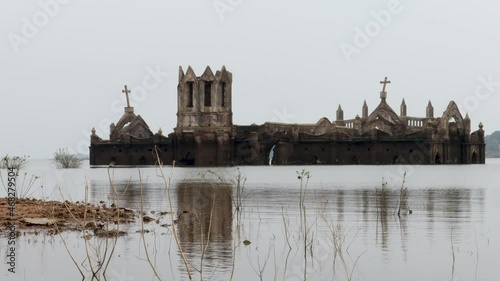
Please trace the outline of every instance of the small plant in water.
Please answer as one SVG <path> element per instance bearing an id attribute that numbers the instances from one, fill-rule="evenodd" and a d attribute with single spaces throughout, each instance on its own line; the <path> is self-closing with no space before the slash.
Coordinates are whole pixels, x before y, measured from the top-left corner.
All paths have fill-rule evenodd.
<path id="1" fill-rule="evenodd" d="M 377 215 L 379 215 L 384 216 L 388 214 L 389 200 L 389 191 L 387 186 L 388 186 L 387 182 L 383 179 L 382 178 L 382 183 L 380 187 L 376 187 L 375 193 L 376 191 L 377 209 Z"/>
<path id="2" fill-rule="evenodd" d="M 236 195 L 235 206 L 237 210 L 240 210 L 243 206 L 243 196 L 246 179 L 244 176 L 243 177 L 239 168 L 237 169 L 238 173 L 236 177 L 235 175 L 234 183 L 236 186 Z"/>
<path id="3" fill-rule="evenodd" d="M 305 190 L 307 186 L 308 182 L 311 177 L 311 176 L 310 172 L 304 169 L 303 169 L 299 172 L 300 171 L 296 171 L 297 175 L 297 177 L 300 181 L 300 195 L 299 202 L 301 207 L 303 207 L 304 202 L 305 198 Z"/>
<path id="4" fill-rule="evenodd" d="M 233 194 L 232 191 L 233 185 L 236 193 L 232 198 L 236 210 L 239 211 L 243 208 L 243 203 L 244 199 L 250 195 L 245 193 L 245 185 L 247 178 L 242 175 L 241 170 L 237 167 L 237 173 L 232 179 L 228 179 L 222 176 L 215 171 L 211 170 L 207 170 L 208 174 L 215 176 L 221 183 L 231 183 L 230 189 L 230 193 Z"/>
<path id="5" fill-rule="evenodd" d="M 410 214 L 412 214 L 412 210 L 408 208 L 408 202 L 409 192 L 407 187 L 405 187 L 406 172 L 404 172 L 403 177 L 402 184 L 400 190 L 399 206 L 397 214 L 399 215 L 397 216 L 401 216 L 401 211 L 404 210 L 408 212 Z"/>
<path id="6" fill-rule="evenodd" d="M 21 169 L 24 169 L 28 161 L 29 156 L 24 155 L 22 156 L 10 156 L 7 154 L 1 159 L 0 164 L 0 169 L 13 168 L 16 174 L 15 176 L 17 184 L 16 187 L 16 197 L 20 199 L 28 198 L 32 196 L 35 191 L 42 187 L 41 184 L 39 188 L 35 188 L 37 182 L 39 182 L 39 176 L 33 175 L 28 175 L 28 173 L 24 172 L 21 175 Z M 0 172 L 0 181 L 4 188 L 7 193 L 8 188 L 6 183 Z M 23 174 L 22 178 L 19 177 Z"/>
<path id="7" fill-rule="evenodd" d="M 24 155 L 22 156 L 9 156 L 8 154 L 3 157 L 1 162 L 0 163 L 0 168 L 4 169 L 7 168 L 13 168 L 17 170 L 18 171 L 26 166 L 29 156 Z"/>
<path id="8" fill-rule="evenodd" d="M 54 155 L 53 162 L 60 168 L 79 168 L 82 164 L 83 162 L 84 161 L 77 156 L 69 153 L 67 148 L 63 149 L 59 148 L 57 152 L 54 153 Z"/>

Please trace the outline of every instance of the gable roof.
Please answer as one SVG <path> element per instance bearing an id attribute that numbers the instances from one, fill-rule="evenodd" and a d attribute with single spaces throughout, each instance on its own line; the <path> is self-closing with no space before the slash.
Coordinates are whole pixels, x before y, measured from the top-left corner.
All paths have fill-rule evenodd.
<path id="1" fill-rule="evenodd" d="M 110 133 L 110 140 L 117 140 L 122 138 L 127 135 L 131 136 L 138 139 L 149 139 L 154 135 L 149 128 L 149 127 L 142 117 L 139 115 L 136 116 L 133 112 L 126 112 L 119 120 L 116 126 L 112 127 L 112 131 Z"/>

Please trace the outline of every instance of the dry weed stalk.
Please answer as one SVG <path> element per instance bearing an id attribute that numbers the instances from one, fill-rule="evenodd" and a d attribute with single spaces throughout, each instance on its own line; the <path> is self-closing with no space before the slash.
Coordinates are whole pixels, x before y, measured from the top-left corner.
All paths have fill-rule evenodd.
<path id="1" fill-rule="evenodd" d="M 140 208 L 141 220 L 141 238 L 143 241 L 143 243 L 147 260 L 152 269 L 154 273 L 156 278 L 161 281 L 161 278 L 160 278 L 155 266 L 151 260 L 148 249 L 144 234 L 145 233 L 144 228 L 144 216 L 143 218 L 144 211 L 143 192 L 142 177 L 140 169 L 138 169 L 140 184 L 140 192 L 141 202 Z"/>
<path id="2" fill-rule="evenodd" d="M 271 245 L 268 249 L 268 251 L 266 255 L 263 260 L 263 263 L 261 264 L 260 258 L 258 254 L 257 255 L 257 268 L 254 267 L 253 263 L 250 263 L 250 264 L 252 268 L 256 273 L 259 277 L 260 280 L 262 281 L 264 280 L 263 275 L 264 277 L 264 272 L 270 257 L 272 248 L 275 248 L 275 237 L 276 239 L 275 235 L 270 241 L 272 241 Z"/>
<path id="3" fill-rule="evenodd" d="M 155 147 L 155 152 L 160 173 L 165 185 L 169 206 L 169 211 L 171 219 L 171 229 L 178 248 L 180 254 L 185 266 L 188 276 L 189 280 L 192 280 L 192 275 L 189 267 L 189 263 L 184 252 L 180 243 L 178 235 L 175 226 L 173 209 L 171 195 L 171 179 L 175 165 L 175 160 L 172 164 L 172 168 L 168 177 L 165 174 L 163 170 L 163 164 L 160 158 L 158 149 L 159 148 Z"/>
<path id="4" fill-rule="evenodd" d="M 397 213 L 400 218 L 401 214 L 401 210 L 404 209 L 408 209 L 407 203 L 408 203 L 409 192 L 407 187 L 405 187 L 406 177 L 406 170 L 403 175 L 402 184 L 400 190 L 399 206 L 398 211 Z"/>
<path id="5" fill-rule="evenodd" d="M 209 245 L 211 232 L 213 215 L 213 211 L 215 203 L 215 196 L 214 196 L 211 207 L 209 223 L 207 235 L 207 241 L 205 245 L 204 238 L 204 234 L 203 223 L 201 219 L 198 214 L 198 218 L 200 222 L 201 246 L 201 250 L 202 252 L 200 258 L 200 271 L 199 269 L 200 275 L 200 281 L 204 280 L 203 279 L 203 266 L 204 256 L 206 252 Z"/>
<path id="6" fill-rule="evenodd" d="M 243 209 L 243 203 L 247 198 L 250 194 L 245 194 L 245 184 L 247 179 L 241 174 L 241 170 L 237 167 L 237 175 L 232 179 L 228 179 L 222 176 L 216 172 L 211 170 L 206 171 L 210 174 L 215 176 L 221 183 L 225 184 L 229 183 L 229 182 L 233 184 L 237 195 L 233 196 L 232 190 L 233 186 L 228 186 L 228 192 L 230 195 L 234 206 L 237 212 Z"/>
<path id="7" fill-rule="evenodd" d="M 99 280 L 101 269 L 102 271 L 102 275 L 106 280 L 106 272 L 114 253 L 116 246 L 118 237 L 120 233 L 120 208 L 118 202 L 118 195 L 115 188 L 108 168 L 108 175 L 114 195 L 114 213 L 116 213 L 117 218 L 106 217 L 106 229 L 104 242 L 101 240 L 97 240 L 93 243 L 90 242 L 92 235 L 87 232 L 87 227 L 88 223 L 92 223 L 96 226 L 96 220 L 87 222 L 87 216 L 89 203 L 88 192 L 88 183 L 86 178 L 85 189 L 84 211 L 82 219 L 78 219 L 68 203 L 64 198 L 61 188 L 59 186 L 59 191 L 65 207 L 68 212 L 75 222 L 77 222 L 82 232 L 85 245 L 85 255 L 86 257 L 82 264 L 87 261 L 92 275 L 91 280 L 95 279 Z M 85 275 L 71 252 L 66 241 L 62 235 L 59 227 L 55 224 L 56 231 L 59 235 L 70 257 L 84 279 L 85 279 Z M 111 220 L 115 221 L 116 227 L 114 230 L 110 231 L 109 226 Z M 110 243 L 110 234 L 114 238 Z"/>
<path id="8" fill-rule="evenodd" d="M 338 256 L 342 267 L 346 275 L 346 280 L 351 281 L 357 264 L 362 255 L 363 255 L 368 251 L 366 250 L 359 255 L 357 257 L 354 261 L 350 270 L 344 254 L 345 252 L 350 256 L 348 250 L 344 250 L 343 246 L 346 238 L 350 230 L 346 233 L 344 233 L 344 230 L 341 224 L 334 226 L 333 222 L 328 222 L 325 214 L 320 212 L 320 215 L 328 227 L 331 235 L 330 239 L 333 245 L 334 252 L 333 267 L 334 273 L 336 268 L 336 261 Z M 356 234 L 351 242 L 348 247 L 349 248 L 357 234 Z"/>
<path id="9" fill-rule="evenodd" d="M 452 254 L 452 263 L 451 276 L 450 280 L 454 280 L 455 261 L 455 254 L 453 242 L 453 228 L 451 228 L 450 239 Z"/>
<path id="10" fill-rule="evenodd" d="M 76 266 L 82 277 L 82 281 L 85 280 L 85 276 L 83 272 L 80 267 L 76 261 L 69 248 L 65 240 L 62 236 L 62 234 L 56 222 L 54 225 L 56 232 L 60 237 L 62 241 L 65 248 L 74 264 Z M 55 215 L 54 217 L 55 210 L 55 206 L 53 206 L 52 215 L 53 213 L 53 218 L 55 221 Z"/>
<path id="11" fill-rule="evenodd" d="M 34 188 L 37 181 L 39 181 L 40 177 L 39 176 L 31 175 L 28 179 L 28 173 L 25 172 L 21 181 L 18 181 L 19 175 L 19 169 L 14 167 L 16 175 L 15 177 L 15 181 L 21 184 L 16 186 L 16 197 L 19 199 L 23 199 L 31 197 L 38 189 L 41 189 L 41 186 L 37 188 Z M 6 193 L 8 193 L 8 189 L 6 185 L 1 172 L 0 173 L 0 182 L 1 182 Z"/>

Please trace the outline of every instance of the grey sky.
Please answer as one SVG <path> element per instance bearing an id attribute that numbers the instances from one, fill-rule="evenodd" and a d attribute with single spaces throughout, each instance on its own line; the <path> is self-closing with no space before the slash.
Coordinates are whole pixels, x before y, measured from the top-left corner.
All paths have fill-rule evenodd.
<path id="1" fill-rule="evenodd" d="M 0 15 L 0 73 L 1 77 L 0 124 L 0 154 L 29 155 L 33 158 L 50 158 L 59 147 L 68 147 L 74 151 L 87 153 L 91 128 L 95 126 L 100 136 L 107 138 L 109 133 L 109 121 L 116 122 L 122 114 L 125 103 L 121 89 L 126 83 L 131 89 L 150 88 L 142 93 L 132 92 L 132 104 L 155 132 L 160 126 L 165 134 L 171 132 L 176 123 L 176 91 L 178 65 L 191 66 L 200 75 L 208 64 L 215 71 L 225 65 L 233 74 L 233 115 L 235 124 L 262 123 L 266 121 L 312 123 L 324 117 L 334 120 L 338 104 L 342 104 L 346 120 L 360 114 L 364 98 L 372 111 L 379 102 L 380 82 L 386 75 L 392 82 L 388 87 L 388 101 L 398 114 L 401 101 L 405 97 L 409 116 L 424 116 L 428 100 L 432 100 L 436 116 L 441 115 L 450 100 L 455 100 L 463 110 L 469 112 L 474 131 L 481 120 L 487 133 L 500 129 L 500 118 L 496 118 L 500 99 L 500 35 L 500 3 L 496 1 L 430 1 L 388 0 L 352 1 L 241 0 L 141 1 L 54 0 L 28 1 L 4 0 Z M 372 34 L 360 44 L 355 39 L 361 38 L 356 28 Z M 349 45 L 356 50 L 354 54 L 346 56 L 340 47 Z M 59 3 L 46 12 L 39 3 Z M 35 25 L 36 31 L 28 30 L 24 18 Z"/>

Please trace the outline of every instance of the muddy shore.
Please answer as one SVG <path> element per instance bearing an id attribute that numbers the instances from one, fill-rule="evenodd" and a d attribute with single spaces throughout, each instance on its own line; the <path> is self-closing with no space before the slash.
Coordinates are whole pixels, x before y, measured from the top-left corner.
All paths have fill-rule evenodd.
<path id="1" fill-rule="evenodd" d="M 36 199 L 16 199 L 15 204 L 9 204 L 8 198 L 0 198 L 0 236 L 4 232 L 14 223 L 19 235 L 22 233 L 37 232 L 45 231 L 49 234 L 55 234 L 57 229 L 60 231 L 71 230 L 80 230 L 84 227 L 89 230 L 93 230 L 96 235 L 109 236 L 114 234 L 103 230 L 107 229 L 111 229 L 118 224 L 127 224 L 135 221 L 136 215 L 133 210 L 123 208 L 119 208 L 113 204 L 110 207 L 103 203 L 99 204 L 88 204 L 77 202 L 75 203 L 67 201 L 63 202 L 53 201 L 44 201 Z M 126 234 L 120 231 L 119 235 Z"/>

